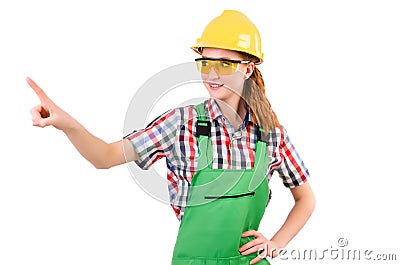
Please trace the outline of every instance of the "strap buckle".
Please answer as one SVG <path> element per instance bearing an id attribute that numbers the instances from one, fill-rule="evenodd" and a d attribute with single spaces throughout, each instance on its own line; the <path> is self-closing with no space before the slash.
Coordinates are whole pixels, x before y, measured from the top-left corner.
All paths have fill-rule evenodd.
<path id="1" fill-rule="evenodd" d="M 268 139 L 268 137 L 266 133 L 265 133 L 263 129 L 259 128 L 258 127 L 257 136 L 257 140 L 260 141 L 267 143 Z"/>
<path id="2" fill-rule="evenodd" d="M 211 128 L 211 123 L 210 121 L 206 121 L 198 120 L 196 123 L 196 137 L 199 137 L 201 135 L 206 136 L 210 136 Z"/>

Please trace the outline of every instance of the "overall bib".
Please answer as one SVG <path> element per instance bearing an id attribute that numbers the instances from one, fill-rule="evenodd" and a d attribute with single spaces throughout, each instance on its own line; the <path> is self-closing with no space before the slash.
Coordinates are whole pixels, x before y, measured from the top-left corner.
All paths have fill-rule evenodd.
<path id="1" fill-rule="evenodd" d="M 266 136 L 260 128 L 256 148 L 256 153 L 254 167 L 250 169 L 231 170 L 221 169 L 212 169 L 212 149 L 209 135 L 211 126 L 204 113 L 204 103 L 195 107 L 198 113 L 197 134 L 199 149 L 198 170 L 193 177 L 190 188 L 188 202 L 180 226 L 173 254 L 172 265 L 242 265 L 247 264 L 257 256 L 257 252 L 246 256 L 241 255 L 238 250 L 240 246 L 254 239 L 254 237 L 241 237 L 242 232 L 250 230 L 257 230 L 265 210 L 269 197 L 269 189 L 266 174 L 269 162 L 266 141 Z M 268 261 L 264 259 L 255 264 L 258 265 L 270 265 Z"/>

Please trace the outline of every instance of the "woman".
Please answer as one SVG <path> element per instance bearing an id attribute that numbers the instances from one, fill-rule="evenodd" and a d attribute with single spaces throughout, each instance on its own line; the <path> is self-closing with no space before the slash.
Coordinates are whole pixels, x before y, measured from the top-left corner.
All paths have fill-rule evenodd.
<path id="1" fill-rule="evenodd" d="M 159 159 L 165 156 L 167 163 L 171 205 L 176 215 L 181 222 L 172 260 L 172 265 L 191 264 L 269 264 L 264 256 L 277 257 L 279 249 L 284 248 L 303 226 L 313 211 L 315 202 L 313 193 L 307 180 L 308 172 L 289 139 L 286 130 L 281 126 L 266 97 L 263 79 L 256 65 L 262 63 L 261 41 L 258 30 L 244 14 L 233 10 L 226 10 L 208 24 L 196 45 L 191 48 L 202 56 L 195 60 L 210 98 L 201 104 L 173 109 L 160 116 L 142 130 L 132 132 L 122 140 L 109 144 L 92 135 L 85 128 L 48 98 L 41 88 L 27 77 L 27 82 L 37 94 L 42 104 L 31 109 L 33 125 L 41 127 L 52 126 L 63 131 L 81 154 L 97 168 L 108 168 L 134 160 L 141 168 L 146 169 Z M 285 222 L 272 238 L 268 239 L 257 230 L 270 196 L 268 181 L 274 172 L 278 172 L 285 186 L 289 187 L 295 203 Z"/>

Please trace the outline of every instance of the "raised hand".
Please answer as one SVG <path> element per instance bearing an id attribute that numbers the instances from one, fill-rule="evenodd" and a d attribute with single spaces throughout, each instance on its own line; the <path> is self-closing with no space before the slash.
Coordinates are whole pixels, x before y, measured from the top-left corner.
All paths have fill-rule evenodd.
<path id="1" fill-rule="evenodd" d="M 53 126 L 58 129 L 62 130 L 66 128 L 73 122 L 73 118 L 55 104 L 36 83 L 31 79 L 27 76 L 26 80 L 29 85 L 34 91 L 37 95 L 41 103 L 32 108 L 31 111 L 33 126 L 44 127 L 49 126 Z"/>

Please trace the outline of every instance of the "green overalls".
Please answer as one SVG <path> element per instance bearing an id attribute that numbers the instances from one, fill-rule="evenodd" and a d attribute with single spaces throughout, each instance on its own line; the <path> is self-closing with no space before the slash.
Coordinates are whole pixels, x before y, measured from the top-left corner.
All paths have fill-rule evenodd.
<path id="1" fill-rule="evenodd" d="M 197 133 L 199 148 L 198 170 L 193 177 L 190 188 L 188 202 L 180 226 L 173 254 L 172 265 L 242 265 L 247 264 L 257 256 L 257 252 L 243 257 L 238 251 L 239 247 L 255 238 L 253 237 L 241 237 L 242 232 L 250 230 L 257 230 L 265 210 L 269 197 L 269 189 L 266 174 L 269 162 L 266 141 L 266 136 L 261 129 L 259 130 L 254 168 L 237 170 L 211 169 L 212 154 L 211 141 L 209 136 L 211 125 L 204 113 L 204 104 L 199 104 L 196 108 L 198 114 Z M 256 265 L 270 265 L 268 261 L 263 259 Z"/>

